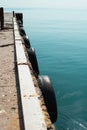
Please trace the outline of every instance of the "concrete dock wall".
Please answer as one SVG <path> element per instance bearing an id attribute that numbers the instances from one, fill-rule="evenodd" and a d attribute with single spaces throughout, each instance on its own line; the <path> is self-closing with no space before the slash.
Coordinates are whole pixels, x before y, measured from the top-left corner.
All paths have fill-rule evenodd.
<path id="1" fill-rule="evenodd" d="M 18 27 L 15 16 L 13 19 L 14 27 L 15 44 L 16 52 L 17 63 L 19 79 L 20 88 L 22 104 L 23 115 L 25 130 L 29 130 L 27 129 L 34 130 L 47 130 L 47 127 L 45 122 L 43 113 L 41 108 L 39 99 L 38 98 L 38 94 L 36 92 L 34 84 L 32 78 L 30 70 L 28 64 L 25 54 L 21 39 L 21 37 L 19 33 Z"/>

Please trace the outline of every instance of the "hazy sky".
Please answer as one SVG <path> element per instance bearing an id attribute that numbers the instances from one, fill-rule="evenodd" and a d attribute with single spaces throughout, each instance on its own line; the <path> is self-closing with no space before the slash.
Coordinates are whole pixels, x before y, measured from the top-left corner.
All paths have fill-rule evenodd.
<path id="1" fill-rule="evenodd" d="M 87 9 L 87 0 L 0 0 L 0 6 L 7 7 L 20 7 L 18 8 L 22 7 L 27 8 L 25 7 L 29 8 L 36 7 L 42 7 L 40 8 L 44 7 L 47 7 L 52 8 L 50 7 L 57 8 L 73 8 L 77 9 L 78 8 Z"/>

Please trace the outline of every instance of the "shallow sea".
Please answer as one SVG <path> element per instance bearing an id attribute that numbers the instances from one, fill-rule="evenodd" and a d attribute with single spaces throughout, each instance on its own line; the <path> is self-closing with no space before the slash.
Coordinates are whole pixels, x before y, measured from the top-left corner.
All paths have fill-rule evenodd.
<path id="1" fill-rule="evenodd" d="M 31 46 L 35 48 L 37 56 L 40 72 L 41 75 L 48 75 L 51 79 L 56 95 L 57 102 L 58 108 L 58 119 L 55 124 L 56 128 L 56 130 L 87 130 L 87 10 L 82 10 L 60 9 L 62 10 L 56 9 L 38 9 L 32 8 L 30 9 L 6 9 L 6 11 L 14 10 L 16 12 L 23 12 L 24 16 L 24 27 L 29 38 L 31 43 Z"/>

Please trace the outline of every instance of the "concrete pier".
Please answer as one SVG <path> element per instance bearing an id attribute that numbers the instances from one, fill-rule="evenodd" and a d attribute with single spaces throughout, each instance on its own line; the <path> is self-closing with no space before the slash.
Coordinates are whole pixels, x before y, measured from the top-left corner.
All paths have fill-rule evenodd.
<path id="1" fill-rule="evenodd" d="M 12 19 L 13 17 L 11 13 L 5 13 L 4 16 L 5 21 L 4 24 L 4 29 L 0 31 L 0 130 L 20 130 L 21 128 L 20 124 L 23 124 L 19 122 L 22 118 L 20 112 L 21 114 L 20 104 L 20 100 L 18 96 L 18 87 L 17 79 L 16 74 L 17 76 L 17 70 L 15 68 L 15 54 L 14 43 L 13 30 L 13 26 Z M 23 126 L 22 127 L 23 129 Z"/>
<path id="2" fill-rule="evenodd" d="M 22 46 L 22 39 L 19 39 L 16 34 L 18 33 L 13 34 L 15 29 L 15 33 L 17 28 L 16 19 L 13 19 L 13 14 L 11 13 L 4 13 L 4 29 L 2 30 L 0 30 L 0 130 L 48 130 L 46 129 L 52 130 L 54 129 L 50 120 L 49 115 L 46 110 L 46 108 L 43 101 L 41 97 L 41 99 L 42 101 L 40 101 L 41 94 L 37 87 L 36 86 L 38 86 L 36 82 L 36 80 L 33 74 L 31 75 L 32 71 L 31 73 L 29 72 L 30 77 L 32 76 L 32 81 L 31 78 L 30 78 L 28 82 L 29 83 L 31 82 L 31 84 L 29 84 L 23 83 L 26 82 L 22 80 L 22 84 L 21 82 L 19 87 L 19 80 L 21 80 L 23 77 L 21 73 L 25 73 L 23 71 L 19 69 L 21 65 L 20 63 L 18 68 L 20 71 L 21 72 L 18 72 L 17 67 L 17 60 L 20 61 L 21 56 L 19 52 L 17 52 L 19 54 L 16 54 L 17 49 L 16 47 L 15 49 L 15 43 L 18 44 L 19 47 Z M 24 84 L 28 86 L 27 87 L 22 89 L 23 93 L 23 96 L 21 92 L 20 91 L 22 85 L 22 88 Z M 19 56 L 19 59 L 17 59 L 16 55 L 20 55 Z M 28 97 L 26 101 L 26 99 L 23 99 L 26 98 L 26 93 Z M 28 91 L 23 91 L 25 89 L 27 89 L 28 87 Z M 28 103 L 29 108 L 28 109 L 26 103 Z M 18 79 L 18 74 L 19 73 L 19 77 Z M 26 75 L 23 76 L 26 78 Z M 33 102 L 35 99 L 35 103 Z M 26 65 L 23 66 L 26 67 Z M 32 111 L 35 110 L 35 112 Z M 36 116 L 37 118 L 37 119 L 35 118 Z M 16 27 L 13 26 L 15 25 Z M 36 91 L 37 88 L 37 93 Z M 21 104 L 22 101 L 22 106 Z M 21 42 L 21 46 L 20 44 Z M 31 94 L 32 92 L 32 96 Z M 32 97 L 33 95 L 33 99 Z M 28 111 L 29 109 L 29 113 Z"/>

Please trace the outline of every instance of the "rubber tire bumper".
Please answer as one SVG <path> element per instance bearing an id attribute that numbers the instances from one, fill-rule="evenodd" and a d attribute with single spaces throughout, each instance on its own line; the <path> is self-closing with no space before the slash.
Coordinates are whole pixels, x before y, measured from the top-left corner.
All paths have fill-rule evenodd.
<path id="1" fill-rule="evenodd" d="M 26 35 L 25 31 L 23 27 L 19 27 L 20 34 L 21 36 L 25 36 Z"/>
<path id="2" fill-rule="evenodd" d="M 17 20 L 17 21 L 19 27 L 23 27 L 23 22 L 22 24 L 21 20 Z"/>
<path id="3" fill-rule="evenodd" d="M 30 48 L 31 47 L 29 39 L 27 36 L 23 36 L 24 43 L 26 48 Z"/>
<path id="4" fill-rule="evenodd" d="M 57 118 L 57 105 L 55 95 L 54 90 L 52 86 L 51 82 L 48 76 L 38 76 L 38 81 L 40 88 L 42 92 L 43 97 L 45 102 L 45 104 L 47 108 L 48 114 L 49 112 L 50 118 L 52 123 L 56 122 Z"/>
<path id="5" fill-rule="evenodd" d="M 29 59 L 32 65 L 33 70 L 34 70 L 37 75 L 39 74 L 39 69 L 37 60 L 35 50 L 34 48 L 29 48 L 31 49 L 27 49 Z"/>

